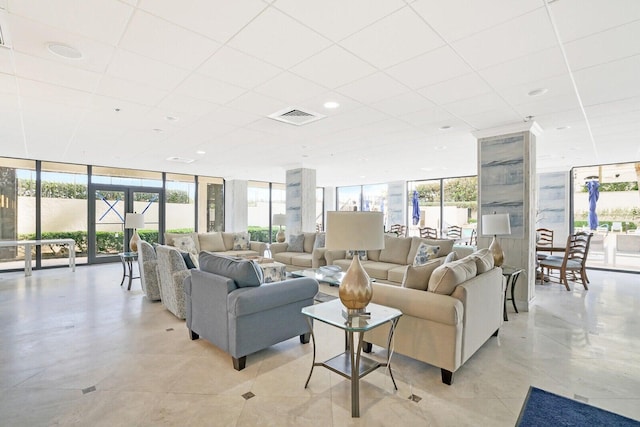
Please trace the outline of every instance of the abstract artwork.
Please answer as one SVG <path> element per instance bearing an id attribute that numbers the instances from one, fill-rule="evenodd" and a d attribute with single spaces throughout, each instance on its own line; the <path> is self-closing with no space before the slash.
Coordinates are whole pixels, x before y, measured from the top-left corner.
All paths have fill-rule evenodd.
<path id="1" fill-rule="evenodd" d="M 511 235 L 502 237 L 524 238 L 524 203 L 525 173 L 524 166 L 525 144 L 524 134 L 513 134 L 509 135 L 490 138 L 481 140 L 479 157 L 480 161 L 480 216 L 495 213 L 508 213 L 510 217 Z"/>

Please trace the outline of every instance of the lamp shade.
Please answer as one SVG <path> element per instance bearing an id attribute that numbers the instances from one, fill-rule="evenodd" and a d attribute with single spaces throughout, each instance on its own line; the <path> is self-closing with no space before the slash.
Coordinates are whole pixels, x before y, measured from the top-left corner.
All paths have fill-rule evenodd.
<path id="1" fill-rule="evenodd" d="M 144 214 L 130 213 L 126 213 L 125 218 L 125 229 L 139 229 L 143 228 L 145 224 L 144 219 Z"/>
<path id="2" fill-rule="evenodd" d="M 383 212 L 345 211 L 331 211 L 327 213 L 326 236 L 326 248 L 329 250 L 375 250 L 384 248 L 384 237 Z"/>
<path id="3" fill-rule="evenodd" d="M 482 215 L 482 233 L 485 235 L 507 235 L 511 234 L 509 214 L 507 213 L 498 214 L 494 213 L 495 214 Z"/>
<path id="4" fill-rule="evenodd" d="M 272 224 L 275 225 L 282 226 L 286 225 L 286 215 L 284 214 L 274 214 L 273 217 Z"/>

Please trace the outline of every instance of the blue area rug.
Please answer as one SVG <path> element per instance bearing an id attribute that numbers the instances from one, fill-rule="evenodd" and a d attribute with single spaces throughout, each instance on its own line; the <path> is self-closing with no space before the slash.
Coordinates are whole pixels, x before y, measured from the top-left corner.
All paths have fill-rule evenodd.
<path id="1" fill-rule="evenodd" d="M 640 426 L 640 422 L 623 416 L 545 391 L 531 386 L 518 419 L 517 426 L 632 426 L 636 427 Z"/>

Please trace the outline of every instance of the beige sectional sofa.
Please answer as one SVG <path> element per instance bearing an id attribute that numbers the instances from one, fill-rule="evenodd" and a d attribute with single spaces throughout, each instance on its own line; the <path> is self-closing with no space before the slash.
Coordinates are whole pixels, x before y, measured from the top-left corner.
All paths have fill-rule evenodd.
<path id="1" fill-rule="evenodd" d="M 430 259 L 427 263 L 438 265 L 444 261 L 444 257 L 454 250 L 454 240 L 446 239 L 427 239 L 416 237 L 400 237 L 385 235 L 385 248 L 381 250 L 367 250 L 366 260 L 361 261 L 363 267 L 370 277 L 376 280 L 398 285 L 401 285 L 408 266 L 413 264 L 419 245 L 423 242 L 431 246 L 438 246 L 439 249 L 434 259 Z M 347 270 L 352 261 L 352 257 L 348 255 L 347 251 L 331 251 L 325 252 L 326 265 L 339 265 L 343 271 Z M 455 250 L 462 256 L 466 255 L 465 251 L 472 252 L 469 249 L 455 247 Z"/>
<path id="2" fill-rule="evenodd" d="M 164 233 L 165 245 L 174 246 L 185 252 L 195 253 L 196 257 L 200 251 L 205 251 L 233 256 L 263 256 L 267 247 L 265 242 L 250 241 L 249 233 L 245 232 L 219 232 L 197 233 L 194 232 L 190 233 Z"/>
<path id="3" fill-rule="evenodd" d="M 373 282 L 373 297 L 372 302 L 396 308 L 403 312 L 394 334 L 394 351 L 407 356 L 441 368 L 442 382 L 451 385 L 454 373 L 492 336 L 496 336 L 503 321 L 503 291 L 504 281 L 501 268 L 493 266 L 493 257 L 487 248 L 458 260 L 434 268 L 433 264 L 416 267 L 408 267 L 406 280 L 402 287 Z M 389 328 L 382 326 L 366 333 L 364 341 L 386 348 Z"/>
<path id="4" fill-rule="evenodd" d="M 324 242 L 325 233 L 302 233 L 289 236 L 289 242 L 275 243 L 271 244 L 270 248 L 273 259 L 286 265 L 288 271 L 291 271 L 310 268 L 317 268 L 326 265 Z"/>

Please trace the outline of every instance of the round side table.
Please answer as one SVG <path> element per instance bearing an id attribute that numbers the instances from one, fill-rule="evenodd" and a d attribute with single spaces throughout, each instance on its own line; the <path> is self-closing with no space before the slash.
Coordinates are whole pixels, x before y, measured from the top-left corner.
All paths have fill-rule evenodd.
<path id="1" fill-rule="evenodd" d="M 506 279 L 505 294 L 504 300 L 503 315 L 504 320 L 508 321 L 506 306 L 508 298 L 507 297 L 507 292 L 510 286 L 511 288 L 511 298 L 509 298 L 512 302 L 515 312 L 519 313 L 515 302 L 514 293 L 514 289 L 520 274 L 523 272 L 523 269 L 509 266 L 502 265 L 503 275 Z"/>
<path id="2" fill-rule="evenodd" d="M 132 280 L 141 278 L 138 276 L 133 277 L 133 262 L 137 260 L 138 255 L 137 252 L 124 252 L 119 254 L 123 267 L 123 275 L 120 286 L 124 285 L 125 278 L 129 277 L 128 278 L 128 286 L 127 290 L 131 291 Z"/>

